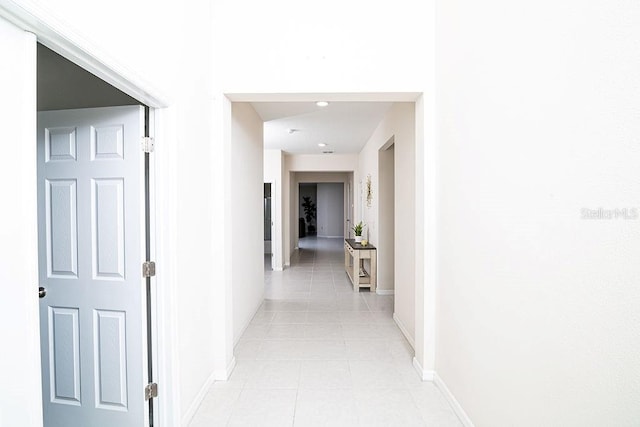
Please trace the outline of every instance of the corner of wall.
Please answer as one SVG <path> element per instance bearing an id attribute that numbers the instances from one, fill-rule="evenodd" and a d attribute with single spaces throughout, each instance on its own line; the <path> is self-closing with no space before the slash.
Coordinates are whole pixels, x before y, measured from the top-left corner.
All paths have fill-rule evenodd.
<path id="1" fill-rule="evenodd" d="M 442 393 L 449 404 L 463 425 L 465 427 L 475 427 L 471 420 L 455 397 L 449 389 L 441 377 L 436 373 L 438 372 L 433 372 L 433 378 L 432 380 L 437 387 Z"/>
<path id="2" fill-rule="evenodd" d="M 198 392 L 190 405 L 184 413 L 181 420 L 181 426 L 188 427 L 193 419 L 206 395 L 209 390 L 215 381 L 216 375 L 214 371 L 207 379 L 204 384 Z"/>

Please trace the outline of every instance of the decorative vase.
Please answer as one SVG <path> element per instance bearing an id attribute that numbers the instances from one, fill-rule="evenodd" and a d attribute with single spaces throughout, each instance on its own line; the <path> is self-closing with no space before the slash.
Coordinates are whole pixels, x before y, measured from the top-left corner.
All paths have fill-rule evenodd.
<path id="1" fill-rule="evenodd" d="M 360 243 L 362 240 L 362 236 L 355 236 L 355 241 L 356 243 Z"/>

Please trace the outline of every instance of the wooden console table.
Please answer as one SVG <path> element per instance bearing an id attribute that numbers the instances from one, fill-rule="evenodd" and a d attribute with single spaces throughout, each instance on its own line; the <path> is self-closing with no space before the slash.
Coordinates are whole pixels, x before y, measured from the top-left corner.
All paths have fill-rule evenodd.
<path id="1" fill-rule="evenodd" d="M 358 292 L 360 287 L 369 287 L 371 292 L 376 292 L 377 270 L 377 251 L 375 247 L 371 245 L 363 246 L 359 243 L 356 243 L 354 239 L 345 239 L 345 269 L 353 285 L 354 292 Z M 366 271 L 362 262 L 365 258 L 370 260 L 370 271 Z M 360 272 L 361 268 L 364 271 L 365 275 L 361 277 Z"/>

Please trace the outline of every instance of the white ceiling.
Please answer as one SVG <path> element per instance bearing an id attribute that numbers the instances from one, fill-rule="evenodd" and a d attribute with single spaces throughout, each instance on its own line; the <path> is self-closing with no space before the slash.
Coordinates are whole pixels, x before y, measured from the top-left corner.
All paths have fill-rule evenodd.
<path id="1" fill-rule="evenodd" d="M 319 107 L 313 102 L 254 102 L 250 103 L 264 121 L 264 149 L 280 149 L 291 154 L 320 154 L 324 151 L 332 151 L 336 154 L 359 153 L 366 143 L 392 103 L 388 102 L 331 102 L 325 107 Z M 326 143 L 327 147 L 319 147 L 318 143 Z M 294 133 L 290 133 L 289 129 L 293 129 Z"/>

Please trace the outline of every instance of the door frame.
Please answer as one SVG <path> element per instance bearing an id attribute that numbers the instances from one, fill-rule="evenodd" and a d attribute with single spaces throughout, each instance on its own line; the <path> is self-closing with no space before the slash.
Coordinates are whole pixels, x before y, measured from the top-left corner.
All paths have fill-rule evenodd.
<path id="1" fill-rule="evenodd" d="M 438 204 L 437 181 L 437 160 L 435 99 L 432 93 L 423 91 L 426 88 L 417 88 L 414 92 L 369 92 L 362 90 L 355 92 L 291 92 L 285 93 L 271 92 L 221 92 L 221 96 L 227 103 L 238 102 L 316 102 L 319 98 L 330 102 L 351 101 L 412 102 L 415 106 L 415 133 L 414 137 L 415 151 L 415 223 L 416 235 L 414 248 L 416 259 L 414 268 L 415 278 L 415 355 L 413 365 L 422 381 L 433 381 L 435 377 L 436 317 L 435 310 L 437 273 L 437 208 Z M 292 206 L 297 206 L 299 196 L 297 188 L 293 188 L 298 170 L 291 170 L 288 166 L 282 165 L 286 175 L 284 188 L 289 187 L 289 214 L 292 214 Z M 363 209 L 360 196 L 363 177 L 357 171 L 353 171 L 353 195 L 355 203 L 352 219 L 360 217 Z M 289 223 L 285 224 L 286 216 L 283 211 L 283 226 L 289 227 L 289 235 L 285 235 L 285 240 L 289 240 L 289 253 L 297 248 L 298 237 L 296 216 L 289 215 Z M 221 128 L 227 130 L 231 128 L 232 118 L 230 111 L 223 111 L 217 119 Z M 223 133 L 223 146 L 228 150 L 231 144 L 230 131 Z M 231 294 L 232 281 L 227 277 L 225 281 L 225 293 Z M 225 187 L 225 194 L 230 194 L 234 191 L 232 182 L 226 182 Z M 229 333 L 219 340 L 219 346 L 224 346 L 231 339 Z M 226 324 L 232 324 L 231 314 L 226 314 Z M 283 259 L 287 260 L 291 257 L 283 250 Z"/>
<path id="2" fill-rule="evenodd" d="M 152 363 L 154 367 L 155 381 L 161 385 L 161 398 L 154 403 L 154 425 L 161 426 L 180 425 L 180 416 L 177 370 L 174 365 L 177 360 L 177 335 L 174 321 L 176 317 L 175 296 L 176 271 L 175 262 L 166 249 L 174 247 L 176 218 L 173 200 L 176 193 L 175 180 L 170 179 L 174 166 L 175 137 L 177 117 L 164 94 L 107 57 L 56 21 L 39 5 L 20 6 L 10 1 L 0 0 L 0 17 L 20 28 L 35 35 L 37 41 L 84 69 L 149 107 L 149 131 L 157 147 L 163 147 L 151 156 L 149 168 L 151 217 L 151 256 L 161 268 L 162 274 L 152 279 L 153 299 L 152 315 L 153 345 Z M 32 341 L 39 343 L 35 353 L 40 354 L 38 318 L 28 325 L 24 333 L 32 336 Z M 32 101 L 32 109 L 34 116 L 37 109 L 35 96 Z M 30 125 L 32 135 L 36 134 L 35 119 Z M 38 313 L 38 300 L 34 299 L 34 313 Z M 29 161 L 24 159 L 26 171 L 31 169 Z M 35 61 L 34 57 L 33 86 L 35 90 Z M 35 247 L 34 257 L 39 256 Z M 37 206 L 31 206 L 35 213 Z"/>
<path id="3" fill-rule="evenodd" d="M 349 175 L 348 181 L 349 193 L 347 196 L 348 210 L 347 214 L 348 218 L 348 222 L 346 225 L 345 238 L 351 238 L 352 227 L 354 223 L 355 205 L 354 195 L 355 183 L 355 172 L 351 171 Z"/>

